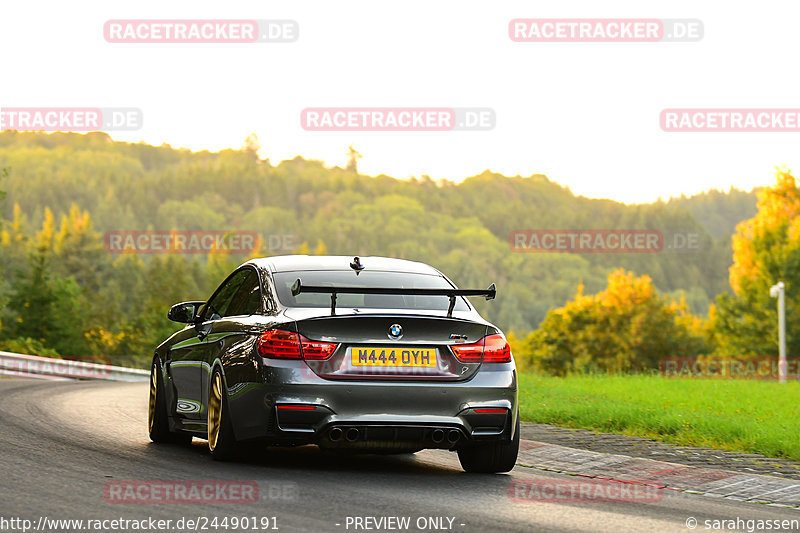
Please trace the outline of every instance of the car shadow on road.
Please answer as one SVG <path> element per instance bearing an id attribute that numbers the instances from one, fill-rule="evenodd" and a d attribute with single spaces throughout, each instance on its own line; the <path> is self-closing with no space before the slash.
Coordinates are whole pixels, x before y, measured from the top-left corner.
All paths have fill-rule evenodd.
<path id="1" fill-rule="evenodd" d="M 249 478 L 274 475 L 278 473 L 336 473 L 345 477 L 351 474 L 357 477 L 367 473 L 371 475 L 388 474 L 393 478 L 402 477 L 445 479 L 452 481 L 456 479 L 467 482 L 471 479 L 485 484 L 490 480 L 497 482 L 498 486 L 507 487 L 511 478 L 509 474 L 467 474 L 460 468 L 456 454 L 442 450 L 400 454 L 353 453 L 322 450 L 314 445 L 291 447 L 274 447 L 263 445 L 248 446 L 236 460 L 223 462 L 215 461 L 209 454 L 206 441 L 195 438 L 190 446 L 168 445 L 170 458 L 175 459 L 177 450 L 185 454 L 187 461 L 211 469 L 229 473 L 246 472 Z M 163 445 L 150 444 L 153 449 L 163 449 Z M 264 470 L 259 475 L 253 466 Z"/>

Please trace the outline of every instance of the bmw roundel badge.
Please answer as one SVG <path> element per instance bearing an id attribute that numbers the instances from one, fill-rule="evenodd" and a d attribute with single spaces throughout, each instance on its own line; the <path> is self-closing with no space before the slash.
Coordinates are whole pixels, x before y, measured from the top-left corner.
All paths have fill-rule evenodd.
<path id="1" fill-rule="evenodd" d="M 394 324 L 390 326 L 389 331 L 389 336 L 394 339 L 398 339 L 402 336 L 403 332 L 402 327 L 398 324 Z"/>

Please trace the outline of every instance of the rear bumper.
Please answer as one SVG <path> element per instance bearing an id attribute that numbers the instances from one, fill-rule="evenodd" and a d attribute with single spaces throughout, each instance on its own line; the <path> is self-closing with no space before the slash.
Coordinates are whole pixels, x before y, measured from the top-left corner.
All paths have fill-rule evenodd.
<path id="1" fill-rule="evenodd" d="M 404 382 L 334 381 L 321 378 L 309 370 L 303 361 L 272 361 L 262 371 L 264 383 L 248 384 L 238 391 L 229 389 L 229 402 L 236 438 L 242 440 L 263 438 L 278 443 L 312 443 L 334 448 L 390 448 L 394 446 L 413 448 L 451 448 L 467 442 L 511 439 L 517 413 L 517 381 L 513 363 L 483 366 L 468 382 Z"/>

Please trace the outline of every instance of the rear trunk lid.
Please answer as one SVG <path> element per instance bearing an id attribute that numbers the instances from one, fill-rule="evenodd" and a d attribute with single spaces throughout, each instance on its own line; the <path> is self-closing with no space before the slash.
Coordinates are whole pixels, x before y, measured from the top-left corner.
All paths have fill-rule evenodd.
<path id="1" fill-rule="evenodd" d="M 301 319 L 295 322 L 299 334 L 313 341 L 339 344 L 329 359 L 315 360 L 304 357 L 307 364 L 318 376 L 328 379 L 435 381 L 460 381 L 470 379 L 481 365 L 480 361 L 474 362 L 462 362 L 455 355 L 451 347 L 479 342 L 486 336 L 488 327 L 485 323 L 453 318 L 388 313 L 384 314 L 329 316 Z"/>

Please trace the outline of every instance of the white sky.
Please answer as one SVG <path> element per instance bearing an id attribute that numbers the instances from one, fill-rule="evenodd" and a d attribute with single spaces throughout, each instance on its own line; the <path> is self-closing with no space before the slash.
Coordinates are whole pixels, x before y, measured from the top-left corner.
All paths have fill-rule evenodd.
<path id="1" fill-rule="evenodd" d="M 776 165 L 797 169 L 799 133 L 664 133 L 659 127 L 660 110 L 683 107 L 800 108 L 797 31 L 799 7 L 795 2 L 583 1 L 329 1 L 109 1 L 47 2 L 4 2 L 0 10 L 0 47 L 2 54 L 0 107 L 88 106 L 141 108 L 145 126 L 136 132 L 110 132 L 115 139 L 211 150 L 241 146 L 245 136 L 255 131 L 273 164 L 299 155 L 343 166 L 350 143 L 363 154 L 360 172 L 405 177 L 424 174 L 456 180 L 490 169 L 508 175 L 545 174 L 579 194 L 634 202 L 733 186 L 746 189 L 771 183 Z M 291 44 L 110 44 L 102 38 L 106 19 L 141 19 L 295 19 L 300 25 L 300 39 Z M 513 43 L 507 35 L 511 18 L 558 18 L 698 18 L 704 22 L 704 40 L 691 43 Z M 428 132 L 308 132 L 299 127 L 303 107 L 493 107 L 498 126 L 492 131 Z"/>

